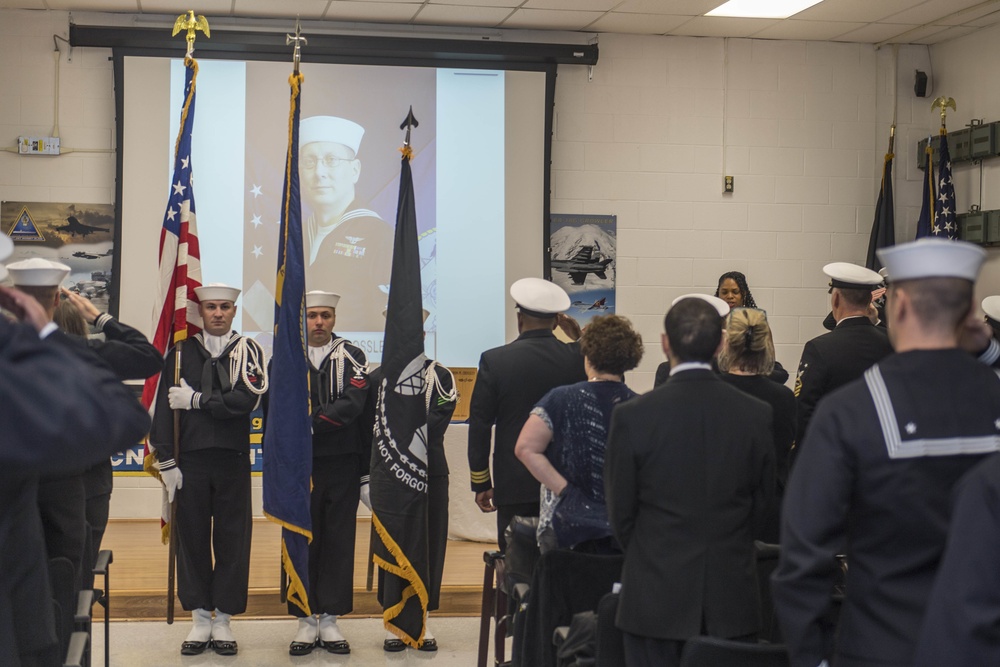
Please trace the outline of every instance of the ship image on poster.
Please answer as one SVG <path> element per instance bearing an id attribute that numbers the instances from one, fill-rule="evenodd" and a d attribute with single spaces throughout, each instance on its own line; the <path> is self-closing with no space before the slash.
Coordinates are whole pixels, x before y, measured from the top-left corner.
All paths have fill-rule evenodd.
<path id="1" fill-rule="evenodd" d="M 569 314 L 584 325 L 597 315 L 611 314 L 615 312 L 616 258 L 616 215 L 562 215 L 556 214 L 551 217 L 549 266 L 552 281 L 564 289 L 570 296 L 572 305 Z"/>

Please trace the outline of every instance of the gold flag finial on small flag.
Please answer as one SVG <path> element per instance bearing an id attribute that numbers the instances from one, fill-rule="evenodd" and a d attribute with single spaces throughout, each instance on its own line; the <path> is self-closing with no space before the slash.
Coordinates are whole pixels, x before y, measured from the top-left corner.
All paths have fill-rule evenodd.
<path id="1" fill-rule="evenodd" d="M 412 149 L 410 145 L 411 129 L 419 126 L 419 123 L 413 114 L 412 106 L 410 106 L 408 114 L 400 126 L 401 130 L 405 129 L 406 131 L 403 148 L 402 146 L 400 150 L 407 159 L 412 159 Z"/>
<path id="2" fill-rule="evenodd" d="M 947 133 L 945 132 L 947 108 L 950 107 L 953 111 L 957 110 L 954 98 L 941 96 L 932 101 L 932 109 L 940 107 L 941 125 L 941 134 Z"/>
<path id="3" fill-rule="evenodd" d="M 188 58 L 192 57 L 196 35 L 196 31 L 200 30 L 205 34 L 206 38 L 210 38 L 210 31 L 207 19 L 202 14 L 195 17 L 194 10 L 190 10 L 185 14 L 178 16 L 173 27 L 172 36 L 176 36 L 181 30 L 186 30 L 187 51 L 185 56 Z"/>
<path id="4" fill-rule="evenodd" d="M 298 18 L 295 25 L 295 35 L 286 34 L 286 45 L 294 43 L 293 58 L 293 72 L 296 76 L 299 72 L 299 69 L 302 44 L 308 44 L 307 38 L 301 36 L 301 25 Z"/>

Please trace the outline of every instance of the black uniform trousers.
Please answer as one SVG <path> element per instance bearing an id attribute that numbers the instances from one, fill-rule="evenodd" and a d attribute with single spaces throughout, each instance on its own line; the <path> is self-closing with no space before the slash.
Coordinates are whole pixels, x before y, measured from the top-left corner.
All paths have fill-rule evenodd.
<path id="1" fill-rule="evenodd" d="M 110 460 L 106 460 L 92 467 L 83 473 L 86 521 L 89 527 L 91 540 L 91 549 L 88 555 L 88 564 L 93 565 L 96 561 L 109 519 L 110 500 L 113 487 L 113 468 Z M 94 576 L 91 567 L 87 567 L 82 574 L 82 584 L 81 589 L 85 590 L 93 587 Z"/>
<path id="2" fill-rule="evenodd" d="M 505 552 L 507 545 L 505 537 L 505 532 L 507 527 L 515 516 L 538 517 L 540 510 L 540 501 L 530 503 L 524 503 L 504 505 L 497 506 L 498 547 L 500 552 Z"/>
<path id="3" fill-rule="evenodd" d="M 183 475 L 183 487 L 177 491 L 176 531 L 177 535 L 178 596 L 185 610 L 216 609 L 229 614 L 243 613 L 247 606 L 252 525 L 249 457 L 247 453 L 228 449 L 214 448 L 184 452 L 178 463 Z"/>
<path id="4" fill-rule="evenodd" d="M 311 512 L 313 539 L 309 546 L 309 602 L 312 613 L 319 614 L 344 615 L 353 610 L 353 589 L 357 512 L 360 495 L 360 459 L 357 453 L 313 457 Z M 296 606 L 289 602 L 288 609 L 293 616 L 301 617 L 306 615 Z"/>
<path id="5" fill-rule="evenodd" d="M 48 558 L 65 557 L 73 564 L 75 576 L 75 591 L 80 587 L 86 540 L 86 523 L 83 479 L 79 473 L 70 475 L 42 477 L 38 486 L 38 508 L 41 516 Z"/>

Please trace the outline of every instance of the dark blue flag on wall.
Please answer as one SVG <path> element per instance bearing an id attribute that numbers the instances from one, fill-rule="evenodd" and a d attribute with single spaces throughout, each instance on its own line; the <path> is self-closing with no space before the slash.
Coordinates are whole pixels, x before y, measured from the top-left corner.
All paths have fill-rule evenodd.
<path id="1" fill-rule="evenodd" d="M 942 128 L 940 138 L 940 154 L 937 184 L 938 188 L 938 194 L 934 201 L 934 215 L 931 233 L 938 238 L 956 239 L 958 235 L 955 192 L 953 183 L 950 157 L 946 131 Z"/>
<path id="2" fill-rule="evenodd" d="M 403 149 L 398 206 L 386 320 L 381 382 L 378 386 L 371 469 L 371 492 L 373 523 L 378 537 L 374 557 L 376 565 L 385 572 L 378 589 L 385 627 L 409 646 L 419 647 L 423 640 L 428 602 L 427 491 L 427 413 L 420 264 L 414 196 L 410 164 L 411 152 L 408 143 Z"/>
<path id="3" fill-rule="evenodd" d="M 936 196 L 935 177 L 932 158 L 933 150 L 929 140 L 923 158 L 925 167 L 921 197 L 921 207 L 917 225 L 916 239 L 927 237 L 931 235 L 932 227 L 932 218 L 935 207 Z"/>
<path id="4" fill-rule="evenodd" d="M 885 155 L 880 190 L 877 201 L 875 215 L 871 232 L 866 261 L 866 267 L 877 272 L 882 266 L 876 254 L 878 249 L 894 245 L 895 241 L 894 220 L 894 209 L 892 179 L 892 164 L 894 156 L 892 150 L 893 139 L 890 138 L 890 151 Z"/>
<path id="5" fill-rule="evenodd" d="M 279 236 L 273 352 L 271 363 L 269 402 L 264 435 L 263 507 L 266 516 L 282 526 L 282 565 L 287 578 L 286 593 L 289 604 L 297 607 L 306 615 L 310 615 L 308 583 L 308 544 L 312 539 L 310 504 L 312 461 L 311 416 L 305 330 L 305 287 L 298 161 L 298 141 L 302 74 L 290 75 L 291 99 L 288 143 Z"/>

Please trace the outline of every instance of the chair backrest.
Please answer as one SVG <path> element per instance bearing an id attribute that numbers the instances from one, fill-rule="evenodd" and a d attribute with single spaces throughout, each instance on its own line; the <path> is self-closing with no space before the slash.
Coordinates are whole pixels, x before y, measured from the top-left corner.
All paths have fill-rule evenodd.
<path id="1" fill-rule="evenodd" d="M 771 592 L 771 575 L 777 567 L 780 553 L 780 545 L 770 544 L 759 541 L 754 542 L 756 558 L 756 572 L 760 595 L 762 627 L 759 637 L 771 643 L 781 643 L 783 639 L 778 622 Z"/>
<path id="2" fill-rule="evenodd" d="M 790 661 L 784 645 L 747 643 L 702 636 L 693 638 L 685 643 L 680 667 L 790 667 Z"/>

